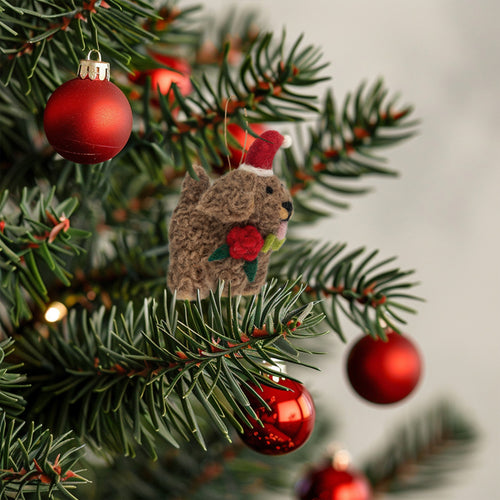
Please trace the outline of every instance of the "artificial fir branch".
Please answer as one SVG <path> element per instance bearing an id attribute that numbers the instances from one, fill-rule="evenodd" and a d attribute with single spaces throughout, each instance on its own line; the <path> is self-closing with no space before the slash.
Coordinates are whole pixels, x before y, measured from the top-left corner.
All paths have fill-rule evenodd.
<path id="1" fill-rule="evenodd" d="M 154 462 L 141 451 L 135 460 L 125 457 L 116 457 L 108 468 L 95 466 L 94 491 L 88 488 L 82 491 L 84 500 L 97 500 L 101 498 L 112 500 L 216 500 L 223 498 L 229 500 L 255 500 L 269 497 L 270 492 L 282 493 L 288 498 L 298 478 L 296 473 L 304 464 L 315 460 L 314 450 L 324 447 L 326 437 L 330 435 L 334 426 L 330 417 L 316 421 L 315 429 L 307 445 L 288 455 L 284 455 L 279 458 L 258 454 L 244 445 L 237 435 L 232 436 L 232 442 L 222 441 L 208 424 L 204 421 L 204 431 L 207 441 L 207 452 L 203 451 L 194 443 L 186 443 L 184 452 L 164 446 L 160 447 L 158 460 Z"/>
<path id="2" fill-rule="evenodd" d="M 163 120 L 158 124 L 156 117 L 151 115 L 148 105 L 144 107 L 145 134 L 134 136 L 133 143 L 139 146 L 144 142 L 154 141 L 161 136 L 161 146 L 171 152 L 175 167 L 190 171 L 195 157 L 208 169 L 222 165 L 221 155 L 227 155 L 228 151 L 224 139 L 223 129 L 228 120 L 234 121 L 247 129 L 247 118 L 251 121 L 302 121 L 301 112 L 315 112 L 314 97 L 303 93 L 302 89 L 327 79 L 319 75 L 326 65 L 320 62 L 321 53 L 312 46 L 302 46 L 302 38 L 298 39 L 288 54 L 284 53 L 285 35 L 277 44 L 271 32 L 259 36 L 240 64 L 234 68 L 228 61 L 230 46 L 226 45 L 225 56 L 217 75 L 211 80 L 204 75 L 199 82 L 193 77 L 194 93 L 187 97 L 182 96 L 174 83 L 168 95 L 158 95 Z M 174 104 L 169 103 L 170 95 L 175 97 Z"/>
<path id="3" fill-rule="evenodd" d="M 54 438 L 48 430 L 32 423 L 27 426 L 18 419 L 25 409 L 26 402 L 21 394 L 27 390 L 26 377 L 22 374 L 16 373 L 22 366 L 9 364 L 5 358 L 11 356 L 14 349 L 12 339 L 0 341 L 0 498 L 32 499 L 34 494 L 41 495 L 48 500 L 55 500 L 57 493 L 67 498 L 76 498 L 68 491 L 87 481 L 72 469 L 82 454 L 82 449 L 70 433 Z"/>
<path id="4" fill-rule="evenodd" d="M 327 94 L 324 105 L 314 127 L 309 128 L 308 145 L 296 155 L 294 148 L 286 150 L 282 173 L 287 179 L 291 192 L 294 197 L 295 211 L 294 223 L 315 221 L 318 217 L 329 215 L 325 211 L 311 205 L 312 199 L 334 208 L 348 208 L 347 203 L 340 198 L 347 196 L 366 193 L 368 188 L 351 185 L 353 181 L 365 176 L 376 175 L 394 176 L 397 172 L 386 167 L 384 159 L 375 155 L 375 150 L 392 146 L 415 135 L 416 120 L 408 120 L 412 110 L 411 106 L 396 107 L 397 97 L 389 97 L 382 80 L 378 80 L 368 89 L 365 83 L 359 85 L 354 97 L 347 95 L 340 110 L 330 90 Z"/>
<path id="5" fill-rule="evenodd" d="M 34 334 L 17 338 L 16 356 L 24 361 L 32 386 L 27 397 L 29 414 L 61 434 L 68 427 L 78 429 L 82 437 L 94 444 L 125 454 L 133 454 L 136 443 L 141 442 L 154 454 L 155 432 L 174 444 L 180 439 L 194 439 L 205 446 L 192 405 L 204 409 L 220 433 L 228 435 L 226 420 L 236 427 L 241 425 L 232 413 L 245 422 L 245 412 L 254 413 L 241 389 L 248 381 L 267 380 L 261 373 L 270 370 L 261 366 L 262 360 L 273 364 L 279 360 L 303 365 L 299 357 L 302 348 L 294 345 L 296 340 L 310 338 L 323 316 L 311 313 L 313 305 L 301 306 L 297 305 L 302 290 L 293 293 L 296 283 L 281 286 L 276 283 L 265 287 L 258 296 L 248 299 L 241 298 L 223 299 L 219 290 L 206 301 L 177 303 L 174 297 L 165 297 L 162 306 L 154 300 L 145 301 L 143 309 L 135 314 L 131 303 L 120 319 L 113 310 L 107 315 L 103 308 L 89 317 L 84 310 L 80 315 L 73 309 L 65 325 L 58 331 L 53 330 L 48 340 Z"/>
<path id="6" fill-rule="evenodd" d="M 74 490 L 78 485 L 88 482 L 76 471 L 72 470 L 82 454 L 82 449 L 70 433 L 54 438 L 49 431 L 33 424 L 29 425 L 27 429 L 23 429 L 24 424 L 15 423 L 15 421 L 7 418 L 4 412 L 0 412 L 0 497 L 8 499 L 20 499 L 43 498 L 47 500 L 54 500 L 61 498 L 77 499 L 69 490 Z"/>
<path id="7" fill-rule="evenodd" d="M 14 205 L 15 197 L 9 197 L 9 191 L 4 191 L 0 200 L 0 278 L 3 284 L 0 292 L 7 306 L 11 321 L 16 327 L 21 320 L 31 318 L 31 309 L 24 292 L 42 308 L 49 298 L 46 285 L 51 280 L 43 274 L 50 273 L 52 277 L 65 285 L 69 285 L 71 275 L 67 268 L 67 258 L 79 254 L 82 250 L 77 241 L 88 235 L 83 231 L 71 228 L 70 217 L 77 207 L 77 200 L 69 198 L 59 203 L 54 198 L 54 190 L 44 195 L 37 189 L 24 189 L 19 199 L 17 199 L 18 205 Z"/>
<path id="8" fill-rule="evenodd" d="M 239 440 L 234 439 L 232 443 L 222 443 L 212 431 L 207 429 L 208 453 L 191 444 L 187 445 L 189 451 L 185 454 L 171 448 L 162 450 L 156 463 L 142 453 L 139 460 L 117 457 L 109 469 L 96 468 L 96 491 L 85 490 L 85 498 L 95 500 L 102 497 L 126 500 L 181 500 L 216 499 L 220 498 L 253 500 L 262 497 L 263 491 L 274 490 L 290 494 L 294 484 L 311 464 L 320 463 L 321 459 L 318 453 L 327 453 L 329 439 L 336 439 L 331 421 L 320 417 L 309 444 L 293 454 L 279 458 L 258 455 L 242 446 Z M 362 467 L 370 481 L 376 498 L 424 490 L 437 487 L 456 465 L 456 461 L 466 463 L 477 440 L 477 433 L 474 427 L 455 406 L 443 401 L 439 401 L 409 422 L 394 426 L 389 437 L 389 444 L 367 460 Z"/>
<path id="9" fill-rule="evenodd" d="M 15 417 L 23 412 L 25 407 L 25 401 L 21 394 L 22 391 L 26 389 L 25 376 L 14 371 L 20 367 L 6 362 L 5 356 L 9 356 L 12 352 L 12 339 L 7 339 L 0 342 L 0 404 L 1 412 L 9 418 Z"/>
<path id="10" fill-rule="evenodd" d="M 389 326 L 396 331 L 400 331 L 398 324 L 406 323 L 400 313 L 413 313 L 416 311 L 403 302 L 411 300 L 422 300 L 407 291 L 418 283 L 406 280 L 414 271 L 403 271 L 396 267 L 388 267 L 396 258 L 390 258 L 379 261 L 375 260 L 379 252 L 375 250 L 364 256 L 366 250 L 361 247 L 345 254 L 347 244 L 320 244 L 314 241 L 305 242 L 296 240 L 289 242 L 280 252 L 273 256 L 270 274 L 286 279 L 302 279 L 307 285 L 305 296 L 309 300 L 320 300 L 319 304 L 329 326 L 338 334 L 341 339 L 345 340 L 341 318 L 347 319 L 367 333 L 375 337 L 386 338 L 384 327 Z"/>
<path id="11" fill-rule="evenodd" d="M 143 28 L 140 23 L 145 19 L 158 19 L 156 12 L 147 2 L 126 2 L 118 0 L 79 2 L 65 1 L 54 3 L 25 0 L 15 7 L 11 4 L 5 4 L 5 11 L 2 17 L 1 34 L 8 32 L 7 42 L 2 48 L 3 55 L 0 67 L 5 68 L 4 85 L 9 85 L 20 102 L 35 112 L 41 110 L 46 98 L 45 94 L 61 83 L 60 76 L 64 69 L 72 71 L 80 58 L 78 50 L 100 49 L 110 54 L 116 63 L 126 71 L 133 55 L 138 58 L 143 57 L 133 47 L 139 43 L 149 43 L 156 39 L 155 35 Z"/>
<path id="12" fill-rule="evenodd" d="M 367 460 L 363 468 L 376 493 L 404 494 L 412 491 L 430 489 L 442 484 L 450 470 L 459 461 L 465 463 L 469 458 L 478 438 L 477 431 L 465 415 L 448 401 L 441 401 L 422 414 L 392 431 L 391 439 L 377 454 Z"/>

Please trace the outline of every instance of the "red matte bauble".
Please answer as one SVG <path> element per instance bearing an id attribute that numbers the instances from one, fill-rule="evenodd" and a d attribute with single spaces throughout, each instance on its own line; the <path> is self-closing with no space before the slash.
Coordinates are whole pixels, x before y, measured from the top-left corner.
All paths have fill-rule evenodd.
<path id="1" fill-rule="evenodd" d="M 315 419 L 315 409 L 312 397 L 305 387 L 301 384 L 292 380 L 280 378 L 278 383 L 283 389 L 262 385 L 260 390 L 257 386 L 251 386 L 269 406 L 269 410 L 248 390 L 244 390 L 247 397 L 263 425 L 251 417 L 247 417 L 254 428 L 250 428 L 243 423 L 244 431 L 240 437 L 249 447 L 258 452 L 268 455 L 281 455 L 294 451 L 305 443 L 313 431 Z"/>
<path id="2" fill-rule="evenodd" d="M 362 398 L 377 404 L 389 404 L 401 401 L 413 391 L 420 379 L 422 367 L 421 357 L 415 345 L 407 338 L 392 331 L 388 331 L 386 342 L 380 339 L 375 339 L 369 336 L 363 336 L 354 344 L 349 353 L 347 361 L 347 376 L 353 388 Z"/>
<path id="3" fill-rule="evenodd" d="M 107 80 L 96 80 L 76 78 L 58 87 L 48 100 L 44 115 L 44 128 L 48 141 L 61 156 L 76 163 L 89 164 L 99 163 L 110 159 L 120 152 L 128 141 L 132 128 L 132 113 L 130 105 L 126 97 L 116 85 Z"/>
<path id="4" fill-rule="evenodd" d="M 300 500 L 368 500 L 373 497 L 370 485 L 364 475 L 356 471 L 344 470 L 338 470 L 330 465 L 324 465 L 310 471 L 304 478 L 300 480 L 296 488 L 297 498 Z"/>

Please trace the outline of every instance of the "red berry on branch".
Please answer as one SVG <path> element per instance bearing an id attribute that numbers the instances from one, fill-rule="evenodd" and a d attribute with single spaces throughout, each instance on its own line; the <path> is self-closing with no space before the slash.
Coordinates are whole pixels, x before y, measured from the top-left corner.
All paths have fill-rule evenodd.
<path id="1" fill-rule="evenodd" d="M 389 404 L 401 401 L 412 392 L 420 380 L 422 364 L 419 352 L 413 343 L 407 338 L 392 331 L 388 331 L 386 343 L 380 339 L 375 339 L 367 335 L 360 338 L 353 346 L 348 355 L 346 367 L 348 378 L 352 387 L 360 396 L 368 401 L 378 404 Z"/>

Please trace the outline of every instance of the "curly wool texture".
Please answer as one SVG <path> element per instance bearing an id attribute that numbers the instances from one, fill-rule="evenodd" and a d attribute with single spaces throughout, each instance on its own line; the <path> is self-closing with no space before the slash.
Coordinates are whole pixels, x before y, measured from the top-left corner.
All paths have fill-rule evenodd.
<path id="1" fill-rule="evenodd" d="M 231 284 L 231 293 L 235 295 L 250 295 L 258 293 L 265 281 L 271 252 L 258 254 L 258 266 L 254 281 L 249 282 L 244 269 L 245 259 L 228 258 L 209 262 L 209 258 L 217 248 L 225 244 L 227 236 L 232 228 L 250 225 L 256 228 L 264 240 L 270 234 L 277 235 L 281 223 L 290 217 L 292 209 L 292 200 L 288 191 L 276 176 L 259 176 L 251 172 L 240 170 L 231 171 L 210 185 L 209 177 L 201 166 L 194 166 L 199 181 L 187 174 L 184 179 L 179 203 L 173 213 L 170 228 L 170 262 L 167 280 L 169 290 L 177 292 L 177 298 L 183 300 L 196 300 L 198 291 L 202 299 L 206 298 L 211 290 L 215 290 L 220 280 Z M 227 296 L 227 285 L 223 291 Z"/>

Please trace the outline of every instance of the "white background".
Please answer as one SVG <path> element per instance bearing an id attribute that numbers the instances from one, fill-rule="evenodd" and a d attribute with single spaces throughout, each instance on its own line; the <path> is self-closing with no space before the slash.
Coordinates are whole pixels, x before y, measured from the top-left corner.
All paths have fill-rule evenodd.
<path id="1" fill-rule="evenodd" d="M 465 468 L 450 475 L 451 482 L 439 490 L 416 494 L 410 498 L 450 500 L 490 499 L 500 498 L 498 472 L 499 431 L 500 343 L 499 201 L 500 113 L 498 94 L 500 67 L 500 3 L 493 1 L 405 1 L 397 0 L 321 1 L 275 0 L 237 2 L 240 7 L 257 7 L 261 12 L 262 28 L 276 30 L 277 36 L 285 26 L 291 42 L 302 32 L 306 42 L 321 47 L 331 66 L 325 71 L 334 78 L 330 83 L 339 102 L 363 80 L 373 81 L 382 75 L 390 91 L 401 92 L 401 104 L 415 104 L 415 116 L 422 120 L 419 136 L 387 152 L 390 166 L 402 172 L 399 179 L 362 180 L 376 189 L 372 194 L 351 199 L 352 208 L 310 230 L 306 235 L 347 242 L 351 250 L 364 244 L 369 250 L 378 248 L 382 257 L 397 255 L 402 269 L 417 269 L 416 278 L 423 283 L 415 291 L 428 301 L 418 307 L 419 315 L 408 317 L 407 333 L 418 343 L 425 359 L 425 375 L 416 393 L 404 403 L 387 409 L 370 406 L 353 395 L 343 377 L 343 357 L 347 348 L 339 344 L 328 360 L 321 361 L 322 375 L 308 372 L 304 381 L 323 407 L 326 403 L 339 423 L 337 436 L 358 462 L 375 451 L 392 427 L 426 408 L 441 395 L 451 398 L 476 424 L 483 438 Z M 211 0 L 205 2 L 210 12 L 226 12 L 232 2 Z M 350 330 L 350 341 L 359 334 Z"/>

